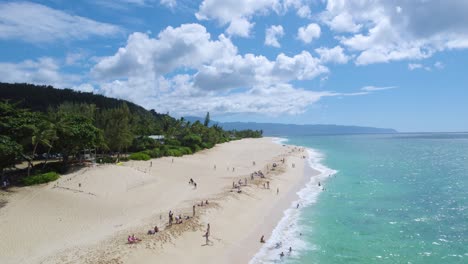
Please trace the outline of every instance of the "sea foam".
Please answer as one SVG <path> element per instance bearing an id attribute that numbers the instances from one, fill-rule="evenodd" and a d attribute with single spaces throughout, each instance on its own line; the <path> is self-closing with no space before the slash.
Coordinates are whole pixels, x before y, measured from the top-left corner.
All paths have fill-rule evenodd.
<path id="1" fill-rule="evenodd" d="M 251 259 L 250 264 L 269 263 L 277 263 L 281 262 L 280 253 L 284 252 L 285 258 L 293 258 L 298 257 L 302 250 L 307 250 L 314 249 L 314 246 L 304 240 L 301 235 L 305 227 L 300 225 L 299 222 L 301 215 L 302 209 L 315 203 L 319 195 L 322 191 L 322 187 L 318 187 L 318 182 L 321 182 L 338 171 L 328 168 L 320 162 L 323 160 L 324 155 L 318 151 L 313 149 L 307 148 L 308 156 L 308 166 L 312 169 L 319 172 L 320 174 L 312 176 L 305 186 L 297 192 L 298 200 L 292 202 L 290 207 L 284 211 L 284 215 L 272 232 L 271 237 L 267 238 L 266 242 L 255 256 Z M 274 143 L 283 144 L 289 140 L 283 138 L 274 138 Z M 289 246 L 293 249 L 291 254 L 289 254 Z M 296 208 L 297 204 L 300 205 L 299 209 Z"/>

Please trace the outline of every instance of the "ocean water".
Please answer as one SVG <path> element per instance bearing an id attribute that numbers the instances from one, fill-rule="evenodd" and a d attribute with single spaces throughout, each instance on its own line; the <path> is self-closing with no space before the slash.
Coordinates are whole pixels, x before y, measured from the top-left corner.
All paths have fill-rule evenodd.
<path id="1" fill-rule="evenodd" d="M 398 134 L 394 135 L 315 136 L 293 137 L 287 139 L 287 143 L 307 147 L 310 155 L 309 165 L 322 173 L 312 179 L 299 193 L 299 200 L 291 205 L 267 242 L 250 263 L 429 263 L 468 263 L 468 134 Z M 292 246 L 292 254 L 288 253 L 288 248 Z M 296 203 L 300 203 L 300 209 L 295 208 Z M 286 253 L 284 257 L 278 256 L 282 252 Z M 322 187 L 318 186 L 320 180 Z"/>

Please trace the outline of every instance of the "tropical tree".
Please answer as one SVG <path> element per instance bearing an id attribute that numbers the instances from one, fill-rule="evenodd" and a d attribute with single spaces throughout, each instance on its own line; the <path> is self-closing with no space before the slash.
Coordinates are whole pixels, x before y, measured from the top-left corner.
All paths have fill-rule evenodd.
<path id="1" fill-rule="evenodd" d="M 53 141 L 57 140 L 57 138 L 55 126 L 44 117 L 43 119 L 39 120 L 35 127 L 37 128 L 34 132 L 31 138 L 31 142 L 33 146 L 32 155 L 32 160 L 35 157 L 38 146 L 41 145 L 47 147 L 48 151 L 47 156 L 48 156 L 53 146 L 52 145 Z M 32 165 L 29 161 L 27 175 L 29 176 Z"/>
<path id="2" fill-rule="evenodd" d="M 57 111 L 50 113 L 51 120 L 53 120 L 56 125 L 57 141 L 55 145 L 62 155 L 64 164 L 67 164 L 70 155 L 75 155 L 86 149 L 99 147 L 103 147 L 105 145 L 103 135 L 101 130 L 94 126 L 93 121 L 95 120 L 90 116 L 94 116 L 89 112 L 77 112 L 75 107 L 69 107 L 67 106 L 63 107 L 59 106 Z"/>
<path id="3" fill-rule="evenodd" d="M 125 103 L 120 106 L 120 107 L 112 109 L 108 109 L 101 112 L 100 118 L 99 125 L 103 130 L 105 139 L 108 147 L 112 150 L 117 152 L 117 160 L 119 160 L 121 152 L 132 144 L 134 136 L 131 132 L 130 127 L 130 111 Z"/>
<path id="4" fill-rule="evenodd" d="M 9 137 L 4 135 L 0 135 L 0 168 L 2 172 L 2 181 L 3 179 L 3 175 L 4 169 L 13 165 L 14 165 L 17 159 L 20 155 L 22 151 L 22 146 L 13 140 Z"/>
<path id="5" fill-rule="evenodd" d="M 208 127 L 210 122 L 210 115 L 208 111 L 205 117 L 204 124 L 205 127 Z"/>

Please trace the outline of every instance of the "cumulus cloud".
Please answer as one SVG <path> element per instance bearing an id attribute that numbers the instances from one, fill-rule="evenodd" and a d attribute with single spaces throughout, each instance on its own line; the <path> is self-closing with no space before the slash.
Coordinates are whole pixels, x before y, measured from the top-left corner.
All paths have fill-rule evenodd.
<path id="1" fill-rule="evenodd" d="M 280 38 L 284 36 L 284 31 L 282 26 L 280 25 L 273 25 L 266 29 L 265 40 L 265 45 L 271 46 L 279 48 L 281 46 L 279 42 L 278 43 L 278 38 Z"/>
<path id="2" fill-rule="evenodd" d="M 57 60 L 49 57 L 45 57 L 35 60 L 27 60 L 17 63 L 6 63 L 4 62 L 0 63 L 0 81 L 12 83 L 29 83 L 41 85 L 52 85 L 61 88 L 71 87 L 72 85 L 80 80 L 79 76 L 71 74 L 67 74 L 60 72 L 61 66 Z"/>
<path id="3" fill-rule="evenodd" d="M 236 36 L 247 37 L 251 35 L 251 30 L 254 25 L 251 21 L 252 18 L 257 15 L 266 15 L 273 13 L 280 15 L 284 14 L 289 10 L 295 10 L 297 15 L 302 18 L 310 18 L 311 14 L 308 0 L 258 0 L 254 1 L 250 0 L 203 0 L 199 6 L 198 11 L 195 15 L 198 20 L 215 20 L 222 26 L 228 25 L 226 32 L 227 34 Z"/>
<path id="4" fill-rule="evenodd" d="M 166 74 L 178 68 L 196 68 L 215 59 L 220 59 L 229 58 L 237 53 L 237 49 L 228 38 L 223 35 L 219 36 L 218 40 L 211 40 L 211 36 L 202 25 L 196 24 L 184 24 L 177 28 L 169 27 L 160 32 L 157 38 L 150 38 L 147 34 L 141 33 L 134 33 L 129 36 L 126 46 L 119 49 L 115 55 L 101 59 L 97 65 L 92 70 L 93 75 L 99 79 L 108 79 L 151 74 L 162 75 Z"/>
<path id="5" fill-rule="evenodd" d="M 91 36 L 112 36 L 122 31 L 119 27 L 111 24 L 99 22 L 83 17 L 69 14 L 65 12 L 47 7 L 43 5 L 26 2 L 8 2 L 6 3 L 0 3 L 0 39 L 13 39 L 36 43 L 52 42 L 59 40 L 80 40 L 89 38 Z"/>
<path id="6" fill-rule="evenodd" d="M 344 53 L 344 49 L 340 46 L 339 45 L 332 48 L 327 48 L 323 47 L 315 49 L 315 51 L 319 54 L 321 62 L 328 63 L 328 62 L 342 64 L 348 63 L 347 62 L 351 58 Z"/>
<path id="7" fill-rule="evenodd" d="M 399 0 L 395 1 L 373 0 L 328 0 L 326 10 L 319 15 L 321 21 L 326 24 L 334 31 L 339 34 L 343 32 L 354 33 L 350 35 L 342 35 L 337 37 L 343 45 L 353 51 L 358 52 L 356 59 L 356 64 L 360 65 L 410 59 L 424 59 L 430 57 L 436 52 L 449 49 L 468 48 L 468 28 L 464 25 L 468 24 L 468 18 L 466 14 L 468 10 L 468 1 L 446 1 L 442 4 L 438 1 L 409 1 Z"/>
<path id="8" fill-rule="evenodd" d="M 248 22 L 250 21 L 245 18 L 235 18 L 231 20 L 231 21 L 228 28 L 226 29 L 226 33 L 231 36 L 249 37 L 250 35 L 251 30 L 254 25 L 254 23 Z"/>
<path id="9" fill-rule="evenodd" d="M 305 43 L 311 43 L 313 39 L 316 39 L 320 37 L 321 31 L 320 27 L 318 24 L 312 23 L 304 27 L 300 27 L 298 30 L 298 38 Z"/>
<path id="10" fill-rule="evenodd" d="M 222 25 L 230 24 L 226 32 L 230 35 L 235 35 L 245 37 L 249 36 L 250 29 L 254 25 L 249 20 L 255 13 L 267 13 L 271 11 L 279 12 L 281 6 L 279 0 L 260 0 L 256 1 L 244 0 L 225 0 L 221 1 L 215 0 L 203 0 L 199 7 L 199 11 L 195 14 L 197 19 L 202 20 L 216 20 Z"/>
<path id="11" fill-rule="evenodd" d="M 283 12 L 288 10 L 291 9 L 295 9 L 298 16 L 302 18 L 310 18 L 311 16 L 311 11 L 309 5 L 308 6 L 309 2 L 308 0 L 283 0 L 282 2 Z"/>
<path id="12" fill-rule="evenodd" d="M 113 56 L 102 58 L 92 70 L 92 74 L 99 84 L 100 91 L 107 95 L 130 100 L 162 112 L 171 111 L 180 114 L 210 112 L 229 112 L 238 113 L 242 112 L 281 113 L 298 113 L 304 111 L 305 107 L 324 96 L 332 96 L 332 93 L 308 91 L 292 86 L 290 82 L 297 80 L 309 80 L 328 73 L 328 68 L 323 65 L 320 59 L 313 56 L 307 51 L 291 56 L 281 53 L 272 60 L 262 55 L 246 54 L 239 54 L 236 46 L 222 34 L 214 40 L 203 26 L 198 24 L 184 24 L 177 28 L 169 27 L 160 32 L 155 39 L 141 32 L 130 35 L 125 46 L 120 48 Z"/>

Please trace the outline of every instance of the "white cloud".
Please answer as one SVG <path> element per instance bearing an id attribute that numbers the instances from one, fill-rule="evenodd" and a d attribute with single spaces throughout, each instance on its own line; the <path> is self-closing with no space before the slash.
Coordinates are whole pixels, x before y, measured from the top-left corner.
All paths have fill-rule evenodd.
<path id="1" fill-rule="evenodd" d="M 282 15 L 290 9 L 295 9 L 298 16 L 305 18 L 310 18 L 311 12 L 307 0 L 258 0 L 254 1 L 250 0 L 203 0 L 199 6 L 198 12 L 195 14 L 197 19 L 202 20 L 215 20 L 222 26 L 229 25 L 227 33 L 230 35 L 235 35 L 245 37 L 250 36 L 250 31 L 254 23 L 250 22 L 252 18 L 257 15 L 267 15 L 271 13 Z M 240 34 L 235 33 L 240 32 Z"/>
<path id="2" fill-rule="evenodd" d="M 160 4 L 165 6 L 169 8 L 173 8 L 177 5 L 177 1 L 175 0 L 160 0 Z"/>
<path id="3" fill-rule="evenodd" d="M 344 53 L 344 49 L 340 46 L 339 45 L 332 48 L 327 48 L 321 47 L 314 50 L 319 54 L 320 58 L 320 60 L 324 63 L 332 62 L 333 63 L 343 64 L 347 63 L 350 58 L 350 57 L 345 54 Z"/>
<path id="4" fill-rule="evenodd" d="M 305 43 L 311 43 L 313 39 L 316 39 L 320 37 L 321 31 L 321 30 L 318 24 L 312 23 L 304 27 L 300 27 L 298 30 L 298 38 Z"/>
<path id="5" fill-rule="evenodd" d="M 304 111 L 305 107 L 324 96 L 332 96 L 331 93 L 309 91 L 294 87 L 289 82 L 296 80 L 309 80 L 328 73 L 328 68 L 324 66 L 319 58 L 313 57 L 307 50 L 290 57 L 281 53 L 273 61 L 261 55 L 247 54 L 238 54 L 237 47 L 223 35 L 214 40 L 202 25 L 196 24 L 185 24 L 175 28 L 169 27 L 160 32 L 155 39 L 143 33 L 135 33 L 129 36 L 126 46 L 120 48 L 113 56 L 102 58 L 91 71 L 99 84 L 101 92 L 107 95 L 127 99 L 162 112 L 171 111 L 179 114 L 209 112 L 256 112 L 276 114 L 285 112 L 290 113 L 298 113 Z"/>
<path id="6" fill-rule="evenodd" d="M 351 33 L 357 32 L 361 29 L 362 25 L 360 24 L 356 24 L 353 20 L 352 16 L 347 12 L 344 12 L 339 14 L 334 17 L 329 21 L 327 21 L 327 23 L 333 31 L 342 32 L 353 32 Z"/>
<path id="7" fill-rule="evenodd" d="M 87 83 L 85 83 L 75 86 L 74 85 L 71 89 L 82 92 L 88 92 L 88 93 L 92 92 L 96 92 L 95 88 L 91 84 Z"/>
<path id="8" fill-rule="evenodd" d="M 203 0 L 199 7 L 199 11 L 195 14 L 198 20 L 207 20 L 212 19 L 216 20 L 222 24 L 226 24 L 230 22 L 235 19 L 244 18 L 248 18 L 258 12 L 262 13 L 266 13 L 272 10 L 277 12 L 280 8 L 279 0 L 259 0 L 255 1 L 247 0 L 225 0 L 221 1 L 217 0 Z"/>
<path id="9" fill-rule="evenodd" d="M 356 64 L 361 65 L 411 59 L 425 59 L 440 51 L 459 48 L 468 48 L 468 15 L 468 1 L 447 1 L 442 5 L 437 1 L 410 1 L 398 0 L 394 1 L 374 0 L 328 0 L 326 10 L 319 15 L 321 21 L 326 24 L 337 33 L 346 32 L 355 34 L 337 36 L 341 43 L 352 51 L 358 52 L 356 59 Z"/>
<path id="10" fill-rule="evenodd" d="M 64 61 L 66 66 L 80 66 L 82 67 L 87 66 L 89 67 L 88 63 L 90 63 L 87 60 L 89 55 L 88 54 L 86 51 L 82 50 L 80 50 L 76 51 L 67 53 Z"/>
<path id="11" fill-rule="evenodd" d="M 80 80 L 79 76 L 71 74 L 66 74 L 60 71 L 61 66 L 58 61 L 48 57 L 44 57 L 37 60 L 27 60 L 17 63 L 6 63 L 4 62 L 0 63 L 0 81 L 11 83 L 29 83 L 41 85 L 52 85 L 59 88 L 71 87 L 72 85 Z"/>
<path id="12" fill-rule="evenodd" d="M 169 27 L 160 32 L 157 38 L 151 38 L 147 35 L 143 33 L 134 33 L 129 36 L 126 46 L 119 49 L 115 55 L 108 57 L 102 59 L 92 70 L 93 75 L 100 79 L 125 78 L 129 76 L 138 76 L 152 74 L 163 75 L 180 68 L 196 68 L 215 59 L 229 58 L 237 53 L 237 48 L 224 35 L 220 35 L 218 40 L 210 40 L 211 37 L 204 27 L 198 24 L 184 24 L 177 28 Z"/>
<path id="13" fill-rule="evenodd" d="M 442 62 L 438 61 L 434 63 L 434 66 L 435 68 L 440 70 L 445 68 L 445 66 Z"/>
<path id="14" fill-rule="evenodd" d="M 250 32 L 252 28 L 254 25 L 254 23 L 248 22 L 250 21 L 244 18 L 235 18 L 231 20 L 231 21 L 228 28 L 226 29 L 226 33 L 231 36 L 249 37 L 250 36 Z"/>
<path id="15" fill-rule="evenodd" d="M 418 69 L 423 69 L 427 71 L 432 71 L 433 69 L 433 68 L 438 70 L 442 70 L 445 66 L 442 62 L 438 61 L 436 61 L 432 66 L 428 66 L 420 63 L 409 63 L 408 65 L 408 69 L 412 71 Z"/>
<path id="16" fill-rule="evenodd" d="M 309 7 L 304 5 L 304 6 L 299 7 L 297 10 L 297 15 L 302 18 L 309 18 L 311 15 L 311 11 Z"/>
<path id="17" fill-rule="evenodd" d="M 296 13 L 299 17 L 304 18 L 310 18 L 311 16 L 311 11 L 309 5 L 308 7 L 309 1 L 307 0 L 283 0 L 282 2 L 283 12 L 284 12 L 292 8 L 296 10 Z"/>
<path id="18" fill-rule="evenodd" d="M 425 67 L 421 64 L 417 63 L 409 63 L 408 65 L 408 69 L 412 71 L 412 70 L 419 69 Z"/>
<path id="19" fill-rule="evenodd" d="M 278 43 L 278 38 L 280 38 L 284 36 L 284 31 L 282 26 L 280 25 L 273 25 L 266 29 L 265 40 L 265 45 L 267 45 L 279 48 L 281 46 L 279 42 Z"/>
<path id="20" fill-rule="evenodd" d="M 98 22 L 84 17 L 68 14 L 62 11 L 50 8 L 43 5 L 26 2 L 13 3 L 15 2 L 8 2 L 6 3 L 0 3 L 0 39 L 10 39 L 21 40 L 29 42 L 52 42 L 58 40 L 71 40 L 76 39 L 80 40 L 89 38 L 91 36 L 111 36 L 121 32 L 120 28 L 111 24 Z"/>
<path id="21" fill-rule="evenodd" d="M 386 90 L 398 88 L 395 86 L 388 86 L 384 87 L 372 86 L 364 86 L 366 87 L 363 87 L 359 90 L 366 92 L 372 92 Z"/>

